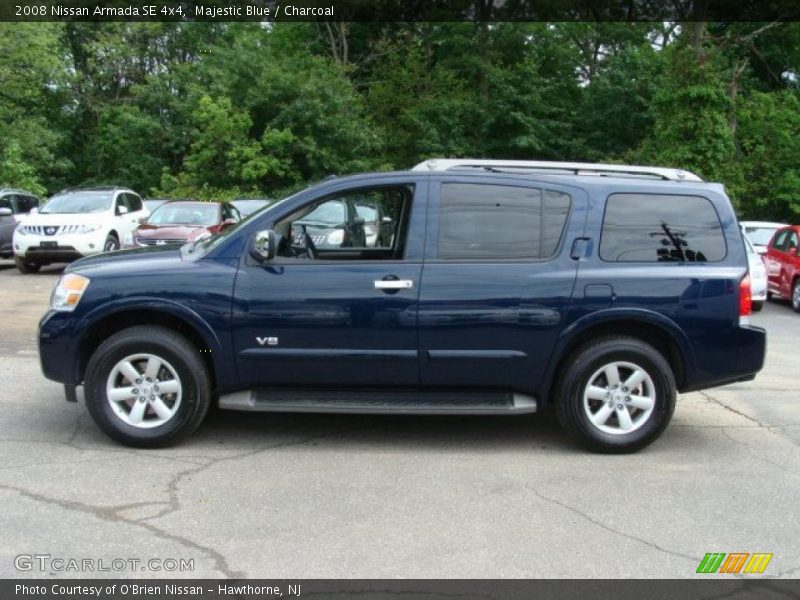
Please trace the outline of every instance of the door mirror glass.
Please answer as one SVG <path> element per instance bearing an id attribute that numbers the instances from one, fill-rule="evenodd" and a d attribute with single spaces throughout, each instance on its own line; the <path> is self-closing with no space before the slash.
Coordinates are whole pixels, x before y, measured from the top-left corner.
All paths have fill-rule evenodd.
<path id="1" fill-rule="evenodd" d="M 13 213 L 12 209 L 3 207 L 5 208 L 0 208 L 0 217 L 10 216 L 14 214 Z"/>
<path id="2" fill-rule="evenodd" d="M 271 260 L 275 257 L 277 245 L 277 236 L 273 229 L 259 231 L 254 235 L 250 250 L 251 256 L 260 262 L 266 262 Z"/>
<path id="3" fill-rule="evenodd" d="M 124 215 L 128 213 L 128 209 L 127 207 L 123 205 L 119 205 L 117 208 L 117 213 L 120 215 Z"/>

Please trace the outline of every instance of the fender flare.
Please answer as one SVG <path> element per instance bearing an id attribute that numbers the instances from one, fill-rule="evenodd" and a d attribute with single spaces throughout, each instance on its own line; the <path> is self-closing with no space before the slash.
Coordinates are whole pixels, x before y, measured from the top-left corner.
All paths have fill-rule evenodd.
<path id="1" fill-rule="evenodd" d="M 211 357 L 214 367 L 218 374 L 224 372 L 226 359 L 223 346 L 216 332 L 199 314 L 182 304 L 171 300 L 146 296 L 135 296 L 102 304 L 95 308 L 81 318 L 73 330 L 83 332 L 74 347 L 78 350 L 85 341 L 88 333 L 99 322 L 117 314 L 134 312 L 138 310 L 145 310 L 167 314 L 180 319 L 188 324 L 196 332 L 206 345 Z M 79 369 L 77 352 L 75 370 Z"/>
<path id="2" fill-rule="evenodd" d="M 553 358 L 550 362 L 545 377 L 544 396 L 548 396 L 553 384 L 557 368 L 565 356 L 565 354 L 576 338 L 591 327 L 619 321 L 636 321 L 655 327 L 667 335 L 677 348 L 683 364 L 685 380 L 691 380 L 695 369 L 695 363 L 694 350 L 688 337 L 682 329 L 673 321 L 662 314 L 645 309 L 629 308 L 609 308 L 588 314 L 576 320 L 562 331 L 553 349 Z"/>

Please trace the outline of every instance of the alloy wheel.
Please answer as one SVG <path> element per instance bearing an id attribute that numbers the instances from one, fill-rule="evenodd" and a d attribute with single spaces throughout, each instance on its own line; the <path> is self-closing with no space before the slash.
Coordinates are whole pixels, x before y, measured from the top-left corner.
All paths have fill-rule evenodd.
<path id="1" fill-rule="evenodd" d="M 106 392 L 107 399 L 115 415 L 125 423 L 134 427 L 147 429 L 160 426 L 172 419 L 177 412 L 181 402 L 183 388 L 177 373 L 170 363 L 155 354 L 142 354 L 129 355 L 118 362 L 111 371 L 107 379 Z"/>
<path id="2" fill-rule="evenodd" d="M 615 435 L 625 435 L 637 430 L 645 424 L 653 413 L 656 401 L 656 390 L 653 380 L 644 368 L 631 362 L 616 361 L 607 364 L 593 373 L 584 389 L 583 400 L 584 410 L 591 424 L 604 433 Z"/>

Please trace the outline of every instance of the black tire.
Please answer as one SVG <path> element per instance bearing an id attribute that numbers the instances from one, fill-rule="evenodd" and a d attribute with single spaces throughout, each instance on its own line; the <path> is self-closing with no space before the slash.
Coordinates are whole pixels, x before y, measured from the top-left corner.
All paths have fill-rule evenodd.
<path id="1" fill-rule="evenodd" d="M 205 363 L 196 348 L 183 336 L 161 327 L 149 326 L 136 326 L 121 331 L 104 341 L 92 355 L 87 366 L 84 388 L 87 407 L 91 416 L 100 429 L 114 440 L 126 445 L 136 447 L 163 447 L 176 443 L 193 432 L 202 422 L 208 411 L 212 396 L 212 389 Z M 134 426 L 122 420 L 115 412 L 107 398 L 106 383 L 114 367 L 126 357 L 141 353 L 152 354 L 166 361 L 174 368 L 183 391 L 180 404 L 172 417 L 163 424 L 147 429 Z"/>
<path id="2" fill-rule="evenodd" d="M 772 292 L 768 290 L 766 296 L 768 301 L 770 301 L 774 300 L 774 297 Z"/>
<path id="3" fill-rule="evenodd" d="M 752 304 L 752 308 L 753 312 L 759 312 L 763 309 L 764 303 L 763 301 L 753 301 Z"/>
<path id="4" fill-rule="evenodd" d="M 800 313 L 800 279 L 796 279 L 792 286 L 792 294 L 791 301 L 792 307 L 794 311 Z"/>
<path id="5" fill-rule="evenodd" d="M 662 354 L 650 345 L 637 339 L 628 337 L 604 337 L 578 348 L 567 360 L 560 374 L 556 389 L 556 405 L 558 418 L 563 428 L 582 445 L 592 451 L 606 453 L 629 453 L 642 449 L 657 439 L 667 426 L 674 412 L 676 400 L 676 383 L 671 367 Z M 639 427 L 628 433 L 609 433 L 602 431 L 591 422 L 584 407 L 584 391 L 593 375 L 606 364 L 619 361 L 636 364 L 649 375 L 654 388 L 655 400 L 652 411 Z"/>
<path id="6" fill-rule="evenodd" d="M 24 274 L 28 274 L 37 273 L 40 269 L 41 265 L 31 262 L 25 260 L 19 256 L 15 256 L 14 261 L 17 268 L 20 272 Z"/>
<path id="7" fill-rule="evenodd" d="M 106 239 L 104 243 L 103 252 L 108 252 L 115 251 L 120 249 L 120 243 L 117 237 L 113 234 L 109 234 Z"/>

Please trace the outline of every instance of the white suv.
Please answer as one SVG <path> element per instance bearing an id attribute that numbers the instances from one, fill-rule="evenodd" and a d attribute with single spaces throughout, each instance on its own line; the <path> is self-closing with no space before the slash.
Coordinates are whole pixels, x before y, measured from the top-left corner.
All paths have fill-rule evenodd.
<path id="1" fill-rule="evenodd" d="M 119 249 L 124 238 L 137 228 L 141 221 L 149 215 L 140 197 L 130 189 L 114 187 L 91 187 L 65 190 L 51 197 L 37 214 L 30 215 L 14 232 L 13 245 L 16 266 L 23 273 L 37 272 L 42 265 L 56 262 L 66 262 L 90 255 Z"/>

